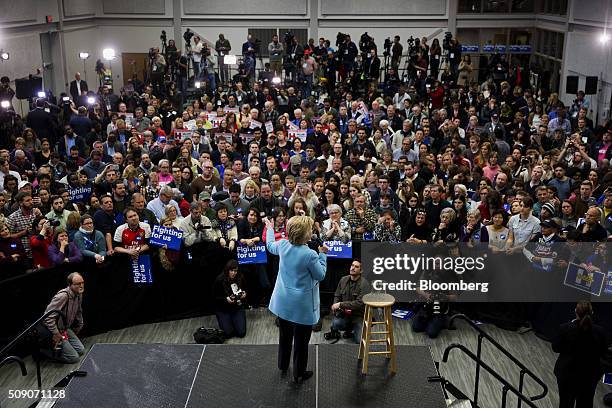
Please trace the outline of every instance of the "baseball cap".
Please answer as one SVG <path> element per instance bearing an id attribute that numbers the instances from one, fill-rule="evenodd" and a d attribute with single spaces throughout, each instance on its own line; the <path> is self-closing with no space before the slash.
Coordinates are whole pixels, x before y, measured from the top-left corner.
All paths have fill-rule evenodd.
<path id="1" fill-rule="evenodd" d="M 27 185 L 31 185 L 32 184 L 28 181 L 23 180 L 21 181 L 20 181 L 18 185 L 18 189 L 21 189 Z"/>
<path id="2" fill-rule="evenodd" d="M 199 200 L 203 201 L 210 200 L 211 200 L 211 196 L 209 192 L 201 192 L 199 195 Z"/>
<path id="3" fill-rule="evenodd" d="M 559 225 L 557 223 L 554 219 L 547 219 L 541 222 L 541 227 L 545 227 L 559 229 Z"/>
<path id="4" fill-rule="evenodd" d="M 166 138 L 163 136 L 159 136 L 157 140 L 159 143 L 166 142 Z"/>

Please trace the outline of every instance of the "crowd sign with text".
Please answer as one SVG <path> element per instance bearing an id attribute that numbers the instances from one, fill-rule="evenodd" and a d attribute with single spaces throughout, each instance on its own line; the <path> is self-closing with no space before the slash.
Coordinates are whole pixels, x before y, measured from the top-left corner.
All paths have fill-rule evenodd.
<path id="1" fill-rule="evenodd" d="M 600 296 L 603 288 L 605 277 L 606 276 L 603 272 L 591 270 L 578 264 L 570 263 L 566 272 L 565 280 L 564 284 L 582 291 L 590 293 L 596 296 Z"/>
<path id="2" fill-rule="evenodd" d="M 133 282 L 139 284 L 148 284 L 153 283 L 152 275 L 151 270 L 151 261 L 149 255 L 144 254 L 137 257 L 139 258 L 132 258 L 132 268 Z"/>
<path id="3" fill-rule="evenodd" d="M 267 263 L 267 259 L 266 248 L 265 244 L 261 243 L 250 246 L 242 244 L 238 244 L 237 249 L 237 257 L 238 263 L 242 265 L 249 264 L 263 264 Z"/>
<path id="4" fill-rule="evenodd" d="M 180 250 L 183 234 L 183 232 L 175 228 L 161 226 L 159 225 L 152 226 L 153 227 L 149 241 L 150 244 L 158 247 L 162 247 L 167 246 L 168 249 L 175 250 Z"/>
<path id="5" fill-rule="evenodd" d="M 332 241 L 325 241 L 324 244 L 329 250 L 327 255 L 329 258 L 352 259 L 352 241 L 345 243 L 338 240 Z"/>
<path id="6" fill-rule="evenodd" d="M 88 202 L 91 196 L 92 192 L 92 186 L 79 186 L 81 187 L 69 188 L 69 194 L 70 202 L 74 203 L 83 202 Z"/>

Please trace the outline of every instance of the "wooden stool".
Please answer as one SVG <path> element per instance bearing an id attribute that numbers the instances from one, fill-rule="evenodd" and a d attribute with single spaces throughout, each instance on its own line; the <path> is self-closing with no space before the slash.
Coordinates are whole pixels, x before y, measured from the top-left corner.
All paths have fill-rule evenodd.
<path id="1" fill-rule="evenodd" d="M 395 303 L 395 299 L 392 295 L 384 293 L 370 293 L 362 297 L 365 305 L 364 322 L 362 328 L 362 332 L 359 353 L 359 360 L 363 359 L 362 373 L 367 375 L 368 367 L 368 361 L 369 355 L 385 355 L 387 359 L 391 358 L 391 372 L 396 374 L 397 370 L 396 352 L 394 345 L 392 314 L 391 306 Z M 384 313 L 384 321 L 373 321 L 373 310 L 376 308 L 382 308 Z M 385 351 L 370 351 L 370 347 L 371 343 L 385 343 Z M 384 326 L 383 330 L 373 331 L 374 325 Z M 384 338 L 377 338 L 373 339 L 371 335 L 385 335 Z"/>

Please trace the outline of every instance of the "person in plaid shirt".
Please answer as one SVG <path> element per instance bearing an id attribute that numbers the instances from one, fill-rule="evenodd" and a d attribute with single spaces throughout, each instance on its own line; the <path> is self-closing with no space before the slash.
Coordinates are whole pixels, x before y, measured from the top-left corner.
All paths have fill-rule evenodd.
<path id="1" fill-rule="evenodd" d="M 16 200 L 19 204 L 19 209 L 11 214 L 7 219 L 7 225 L 11 232 L 11 238 L 20 238 L 28 257 L 31 257 L 31 251 L 29 239 L 29 235 L 31 234 L 32 224 L 35 218 L 42 215 L 39 209 L 33 207 L 32 197 L 30 193 L 21 192 L 16 195 Z"/>

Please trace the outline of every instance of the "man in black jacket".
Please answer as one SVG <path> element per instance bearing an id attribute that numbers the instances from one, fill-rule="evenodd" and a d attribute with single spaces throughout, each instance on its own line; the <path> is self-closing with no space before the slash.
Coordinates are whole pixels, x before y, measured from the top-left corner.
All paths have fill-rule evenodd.
<path id="1" fill-rule="evenodd" d="M 36 108 L 28 113 L 26 121 L 27 127 L 32 128 L 40 141 L 45 138 L 53 143 L 55 139 L 53 132 L 55 125 L 51 113 L 45 111 L 46 101 L 42 97 L 36 100 Z"/>
<path id="2" fill-rule="evenodd" d="M 273 195 L 271 187 L 269 183 L 262 183 L 260 189 L 260 197 L 256 198 L 251 204 L 250 208 L 254 208 L 260 213 L 261 217 L 272 217 L 274 208 L 279 207 L 286 208 L 285 203 L 281 200 L 277 198 Z"/>
<path id="3" fill-rule="evenodd" d="M 358 260 L 353 260 L 349 270 L 349 274 L 341 278 L 334 295 L 334 302 L 331 307 L 331 310 L 334 315 L 331 326 L 331 332 L 325 337 L 330 338 L 337 338 L 341 330 L 345 331 L 343 337 L 353 339 L 355 343 L 359 343 L 361 335 L 361 329 L 365 307 L 363 301 L 363 296 L 372 291 L 370 284 L 362 275 L 361 262 Z"/>

